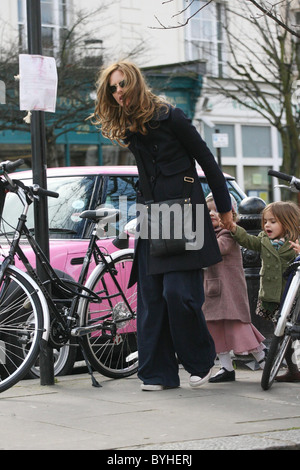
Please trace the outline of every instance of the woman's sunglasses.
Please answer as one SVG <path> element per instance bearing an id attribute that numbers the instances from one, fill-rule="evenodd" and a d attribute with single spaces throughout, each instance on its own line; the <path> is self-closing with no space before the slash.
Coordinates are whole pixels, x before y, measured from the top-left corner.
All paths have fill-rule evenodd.
<path id="1" fill-rule="evenodd" d="M 122 88 L 124 88 L 126 84 L 124 79 L 123 81 L 122 79 L 122 81 L 118 83 L 115 85 L 109 86 L 109 89 L 112 94 L 113 94 L 117 91 L 117 87 L 120 86 Z"/>

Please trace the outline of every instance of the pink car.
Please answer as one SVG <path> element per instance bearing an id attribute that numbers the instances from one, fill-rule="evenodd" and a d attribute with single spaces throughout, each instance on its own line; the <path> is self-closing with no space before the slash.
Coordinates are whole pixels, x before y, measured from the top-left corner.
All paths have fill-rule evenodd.
<path id="1" fill-rule="evenodd" d="M 70 276 L 75 280 L 78 279 L 92 228 L 86 220 L 79 217 L 80 213 L 88 209 L 94 209 L 101 205 L 118 208 L 122 213 L 120 221 L 105 227 L 98 244 L 109 253 L 118 250 L 112 243 L 116 236 L 121 232 L 128 221 L 135 218 L 136 185 L 138 177 L 137 168 L 133 166 L 96 166 L 94 167 L 86 167 L 48 168 L 47 173 L 47 189 L 60 193 L 58 199 L 48 198 L 49 240 L 51 265 L 57 270 Z M 75 362 L 79 359 L 76 353 L 76 348 L 71 348 L 67 345 L 54 353 L 55 357 L 55 375 L 64 375 L 71 372 Z M 14 194 L 8 193 L 3 214 L 4 226 L 1 231 L 9 234 L 16 225 L 17 217 L 19 213 L 16 206 L 19 202 Z M 229 190 L 239 203 L 245 196 L 232 176 L 225 175 Z M 31 184 L 32 176 L 32 171 L 21 171 L 13 174 L 11 178 L 23 180 L 27 184 Z M 35 257 L 25 239 L 22 247 L 31 263 L 35 266 Z M 27 227 L 34 229 L 33 205 L 28 214 Z M 201 171 L 198 172 L 206 196 L 210 190 Z M 32 368 L 32 377 L 39 376 L 39 366 Z M 0 241 L 2 249 L 5 251 L 6 240 L 2 238 Z M 133 238 L 130 242 L 130 246 L 133 247 Z"/>

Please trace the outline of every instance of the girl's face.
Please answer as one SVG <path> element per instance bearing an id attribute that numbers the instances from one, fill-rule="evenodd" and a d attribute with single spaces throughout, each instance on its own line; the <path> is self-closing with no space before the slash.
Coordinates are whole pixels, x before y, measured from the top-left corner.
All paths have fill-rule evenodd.
<path id="1" fill-rule="evenodd" d="M 125 90 L 125 86 L 126 84 L 124 80 L 124 74 L 121 70 L 116 70 L 110 75 L 109 84 L 112 95 L 116 101 L 120 106 L 124 105 L 123 99 L 123 95 Z"/>
<path id="2" fill-rule="evenodd" d="M 275 239 L 284 237 L 285 234 L 284 229 L 281 223 L 274 216 L 271 210 L 270 210 L 265 213 L 263 221 L 264 230 L 270 239 Z"/>
<path id="3" fill-rule="evenodd" d="M 214 228 L 218 227 L 220 223 L 220 219 L 218 215 L 218 214 L 214 201 L 209 201 L 208 200 L 207 205 L 212 223 L 212 224 Z"/>

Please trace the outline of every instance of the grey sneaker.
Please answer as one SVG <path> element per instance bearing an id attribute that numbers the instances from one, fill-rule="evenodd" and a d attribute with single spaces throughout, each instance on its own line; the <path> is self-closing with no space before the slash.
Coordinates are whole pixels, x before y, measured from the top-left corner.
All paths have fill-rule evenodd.
<path id="1" fill-rule="evenodd" d="M 148 384 L 141 384 L 141 390 L 146 391 L 160 391 L 164 389 L 164 386 L 160 385 Z"/>
<path id="2" fill-rule="evenodd" d="M 211 369 L 206 376 L 202 377 L 194 375 L 191 375 L 189 380 L 189 384 L 192 388 L 196 388 L 200 386 L 201 386 L 208 381 L 211 375 L 212 371 L 212 369 Z"/>

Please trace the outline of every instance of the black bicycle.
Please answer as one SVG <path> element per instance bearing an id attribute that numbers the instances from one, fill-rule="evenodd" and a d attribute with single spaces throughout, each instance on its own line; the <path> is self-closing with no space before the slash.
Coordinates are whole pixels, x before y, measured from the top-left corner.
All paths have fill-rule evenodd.
<path id="1" fill-rule="evenodd" d="M 94 386 L 100 386 L 93 374 L 93 369 L 107 377 L 116 378 L 126 377 L 136 373 L 138 364 L 136 325 L 136 303 L 137 299 L 136 286 L 127 288 L 133 260 L 133 248 L 118 250 L 111 254 L 106 253 L 97 244 L 99 231 L 109 222 L 118 220 L 119 211 L 105 207 L 81 213 L 80 217 L 89 220 L 94 226 L 78 282 L 67 278 L 63 278 L 54 270 L 26 224 L 28 208 L 33 201 L 42 197 L 58 197 L 60 194 L 40 188 L 36 185 L 26 186 L 22 181 L 13 179 L 8 175 L 22 164 L 22 159 L 15 162 L 0 162 L 0 224 L 3 224 L 2 213 L 7 192 L 15 192 L 22 204 L 22 212 L 10 238 L 9 251 L 0 264 L 0 392 L 10 388 L 27 375 L 38 360 L 41 341 L 47 342 L 51 347 L 58 349 L 69 343 L 70 347 L 75 344 L 80 347 Z M 40 277 L 29 262 L 20 245 L 21 236 L 25 236 L 46 274 Z M 88 275 L 89 264 L 93 258 L 96 264 L 92 272 Z M 15 256 L 22 262 L 24 269 L 15 267 Z"/>
<path id="2" fill-rule="evenodd" d="M 296 341 L 300 340 L 300 256 L 297 256 L 294 261 L 290 265 L 285 274 L 287 282 L 281 303 L 279 316 L 270 345 L 261 379 L 261 386 L 264 390 L 268 390 L 272 385 L 284 360 L 285 354 L 288 347 L 291 343 L 295 345 Z M 269 175 L 276 177 L 283 180 L 287 181 L 291 184 L 285 187 L 295 192 L 300 192 L 300 180 L 296 178 L 270 169 Z"/>

